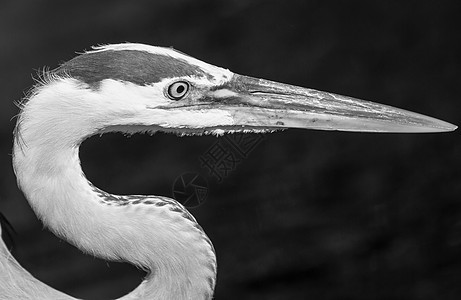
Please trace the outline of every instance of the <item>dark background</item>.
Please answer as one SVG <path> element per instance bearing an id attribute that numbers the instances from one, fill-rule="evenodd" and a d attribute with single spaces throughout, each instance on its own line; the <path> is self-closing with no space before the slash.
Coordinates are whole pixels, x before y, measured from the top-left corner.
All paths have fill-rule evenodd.
<path id="1" fill-rule="evenodd" d="M 180 137 L 164 134 L 126 138 L 115 133 L 93 138 L 82 144 L 81 155 L 84 171 L 95 185 L 112 193 L 170 195 L 174 180 L 184 172 L 198 172 L 208 181 L 209 195 L 204 205 L 191 210 L 214 243 L 218 257 L 219 271 L 215 299 L 461 299 L 461 147 L 459 132 L 439 134 L 374 134 L 289 130 L 268 135 L 220 184 L 201 167 L 199 158 L 218 140 L 214 137 Z M 17 187 L 11 165 L 12 132 L 17 108 L 13 105 L 33 83 L 32 74 L 44 66 L 54 67 L 92 45 L 129 41 L 164 46 L 170 46 L 210 63 L 228 68 L 235 72 L 371 100 L 423 113 L 460 125 L 459 90 L 461 86 L 461 1 L 215 1 L 211 0 L 127 1 L 4 1 L 0 2 L 0 40 L 1 78 L 0 210 L 17 230 L 15 256 L 25 268 L 42 281 L 73 296 L 88 299 L 110 299 L 127 293 L 139 283 L 144 274 L 127 265 L 105 262 L 83 254 L 43 229 Z"/>

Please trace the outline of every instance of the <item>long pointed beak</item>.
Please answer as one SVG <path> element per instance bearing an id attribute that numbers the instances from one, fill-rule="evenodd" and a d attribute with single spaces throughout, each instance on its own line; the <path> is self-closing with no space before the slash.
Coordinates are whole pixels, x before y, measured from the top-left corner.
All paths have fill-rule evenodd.
<path id="1" fill-rule="evenodd" d="M 260 79 L 235 74 L 231 82 L 221 89 L 223 95 L 227 93 L 228 97 L 222 97 L 220 105 L 233 116 L 235 125 L 255 127 L 276 128 L 300 128 L 326 130 L 355 131 L 368 132 L 400 132 L 413 133 L 454 131 L 457 126 L 428 116 L 393 107 L 372 102 L 296 86 Z"/>

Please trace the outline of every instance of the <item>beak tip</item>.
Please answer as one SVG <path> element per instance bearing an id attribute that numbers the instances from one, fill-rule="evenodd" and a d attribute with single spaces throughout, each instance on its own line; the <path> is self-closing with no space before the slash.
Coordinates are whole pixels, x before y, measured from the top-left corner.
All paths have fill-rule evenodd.
<path id="1" fill-rule="evenodd" d="M 453 124 L 448 123 L 449 126 L 446 127 L 444 131 L 450 132 L 454 131 L 459 127 Z"/>
<path id="2" fill-rule="evenodd" d="M 433 129 L 429 132 L 450 132 L 455 131 L 458 127 L 459 126 L 441 120 L 435 119 L 433 123 L 434 126 L 430 129 Z"/>

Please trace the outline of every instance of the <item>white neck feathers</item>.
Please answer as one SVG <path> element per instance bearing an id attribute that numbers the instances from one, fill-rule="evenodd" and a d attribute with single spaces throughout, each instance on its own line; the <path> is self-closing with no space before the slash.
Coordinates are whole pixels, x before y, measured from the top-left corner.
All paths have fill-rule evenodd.
<path id="1" fill-rule="evenodd" d="M 19 185 L 37 215 L 52 231 L 84 251 L 105 259 L 128 261 L 149 271 L 149 275 L 138 288 L 121 299 L 211 299 L 214 287 L 216 274 L 216 261 L 214 251 L 210 241 L 195 221 L 180 204 L 174 200 L 163 197 L 151 196 L 111 196 L 99 190 L 89 183 L 82 172 L 78 155 L 79 145 L 86 138 L 100 131 L 111 116 L 111 112 L 100 113 L 97 108 L 91 106 L 97 99 L 83 98 L 80 93 L 57 89 L 51 89 L 46 85 L 37 89 L 25 105 L 19 117 L 13 153 L 13 164 Z"/>

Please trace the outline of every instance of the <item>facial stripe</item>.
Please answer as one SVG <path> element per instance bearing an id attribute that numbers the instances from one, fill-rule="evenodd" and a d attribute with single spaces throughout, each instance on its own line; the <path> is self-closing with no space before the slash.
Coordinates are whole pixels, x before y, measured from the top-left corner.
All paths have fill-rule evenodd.
<path id="1" fill-rule="evenodd" d="M 108 51 L 121 51 L 130 50 L 141 51 L 156 55 L 162 55 L 171 57 L 179 59 L 185 61 L 189 64 L 197 66 L 202 70 L 207 73 L 213 76 L 213 82 L 218 85 L 228 81 L 232 78 L 233 74 L 230 70 L 215 66 L 202 61 L 182 52 L 177 50 L 170 47 L 161 47 L 142 44 L 136 43 L 122 43 L 120 44 L 113 44 L 95 47 L 87 53 L 94 53 Z"/>
<path id="2" fill-rule="evenodd" d="M 98 88 L 102 80 L 106 79 L 110 79 L 131 82 L 138 85 L 147 85 L 159 82 L 165 78 L 169 78 L 186 76 L 207 77 L 211 76 L 198 66 L 191 64 L 184 60 L 166 55 L 149 53 L 145 51 L 131 50 L 120 50 L 116 51 L 108 50 L 107 51 L 89 52 L 76 57 L 57 68 L 53 73 L 57 75 L 67 75 L 78 79 L 93 87 Z"/>
<path id="3" fill-rule="evenodd" d="M 122 43 L 120 44 L 111 44 L 103 46 L 93 47 L 93 50 L 86 52 L 89 53 L 93 53 L 105 51 L 123 51 L 130 50 L 141 51 L 153 54 L 169 56 L 175 58 L 181 59 L 189 63 L 197 66 L 209 73 L 213 73 L 217 71 L 229 71 L 209 64 L 193 57 L 180 51 L 170 47 L 161 47 L 142 44 L 136 43 Z"/>

